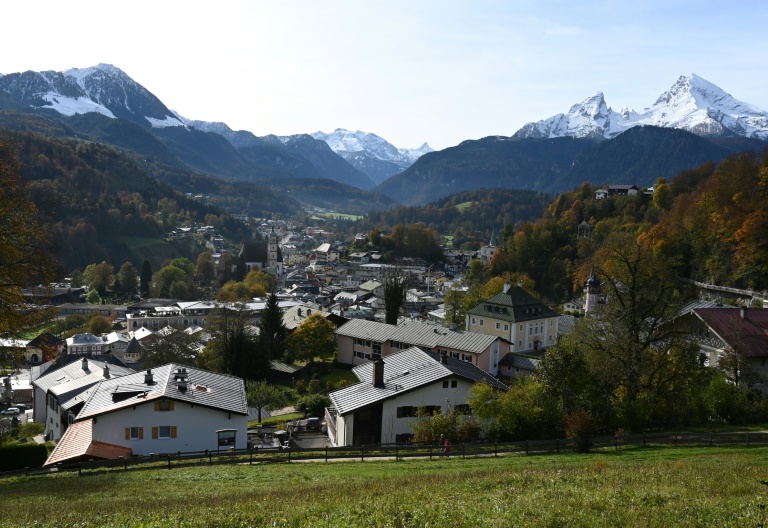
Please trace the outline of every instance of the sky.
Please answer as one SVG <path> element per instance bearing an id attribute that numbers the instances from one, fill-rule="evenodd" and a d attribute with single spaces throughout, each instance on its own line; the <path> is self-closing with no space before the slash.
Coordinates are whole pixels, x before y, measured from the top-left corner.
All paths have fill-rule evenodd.
<path id="1" fill-rule="evenodd" d="M 0 73 L 86 68 L 103 62 L 115 65 L 159 98 L 169 108 L 190 119 L 225 122 L 233 130 L 249 130 L 258 136 L 326 132 L 341 128 L 375 133 L 400 148 L 415 148 L 426 142 L 437 151 L 470 139 L 496 135 L 510 136 L 525 124 L 567 112 L 571 106 L 600 91 L 610 107 L 639 110 L 648 107 L 682 75 L 697 74 L 743 101 L 768 111 L 768 2 L 761 0 L 632 0 L 578 1 L 329 0 L 219 1 L 134 0 L 129 2 L 39 0 L 4 4 L 1 37 Z"/>

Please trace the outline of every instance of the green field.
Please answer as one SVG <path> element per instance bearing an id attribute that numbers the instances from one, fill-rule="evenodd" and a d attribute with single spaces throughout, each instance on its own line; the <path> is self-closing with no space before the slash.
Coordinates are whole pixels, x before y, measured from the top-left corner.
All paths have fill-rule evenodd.
<path id="1" fill-rule="evenodd" d="M 325 213 L 317 213 L 310 218 L 317 220 L 349 220 L 356 221 L 365 218 L 361 215 L 348 214 L 332 212 Z"/>
<path id="2" fill-rule="evenodd" d="M 3 506 L 3 526 L 315 526 L 332 527 L 488 526 L 497 527 L 524 526 L 661 526 L 757 526 L 766 521 L 765 510 L 758 506 L 767 502 L 767 487 L 760 482 L 768 477 L 768 447 L 633 447 L 587 454 L 515 455 L 482 458 L 391 461 L 306 462 L 289 464 L 196 466 L 183 468 L 111 470 L 85 473 L 79 478 L 76 472 L 43 477 L 14 477 L 0 480 L 0 494 Z"/>
<path id="3" fill-rule="evenodd" d="M 467 201 L 469 202 L 464 202 L 456 205 L 455 207 L 460 211 L 464 211 L 464 210 L 472 205 L 477 202 L 471 201 Z"/>

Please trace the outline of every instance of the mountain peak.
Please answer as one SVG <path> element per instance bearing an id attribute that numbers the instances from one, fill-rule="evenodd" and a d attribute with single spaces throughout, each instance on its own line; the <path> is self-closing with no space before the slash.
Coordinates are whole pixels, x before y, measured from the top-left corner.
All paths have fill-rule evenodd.
<path id="1" fill-rule="evenodd" d="M 649 125 L 686 130 L 704 137 L 735 136 L 751 137 L 764 140 L 768 139 L 768 113 L 751 105 L 737 100 L 714 84 L 695 74 L 680 76 L 672 86 L 658 97 L 652 106 L 639 113 L 624 108 L 619 112 L 615 112 L 605 104 L 603 94 L 599 92 L 580 103 L 573 105 L 567 114 L 559 114 L 548 119 L 527 124 L 515 133 L 514 137 L 586 137 L 611 138 L 634 126 Z"/>

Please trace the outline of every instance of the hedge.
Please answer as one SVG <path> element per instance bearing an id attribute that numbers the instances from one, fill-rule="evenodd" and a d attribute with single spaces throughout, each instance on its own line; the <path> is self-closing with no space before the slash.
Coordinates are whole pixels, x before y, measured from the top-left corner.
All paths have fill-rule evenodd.
<path id="1" fill-rule="evenodd" d="M 43 466 L 48 456 L 48 450 L 44 444 L 19 444 L 0 447 L 0 471 L 8 471 L 29 468 L 38 468 Z"/>

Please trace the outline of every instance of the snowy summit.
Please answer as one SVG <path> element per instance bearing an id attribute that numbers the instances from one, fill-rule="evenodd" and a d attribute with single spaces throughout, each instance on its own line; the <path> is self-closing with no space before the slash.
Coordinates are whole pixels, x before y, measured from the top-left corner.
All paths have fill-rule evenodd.
<path id="1" fill-rule="evenodd" d="M 768 140 L 768 112 L 738 100 L 715 85 L 694 74 L 681 76 L 669 90 L 660 95 L 652 106 L 639 112 L 624 109 L 619 112 L 613 111 L 605 102 L 603 94 L 599 92 L 581 103 L 572 106 L 567 114 L 559 114 L 548 119 L 525 125 L 513 135 L 518 138 L 535 137 L 547 138 L 568 136 L 610 139 L 632 127 L 646 125 L 686 130 L 704 137 L 718 137 L 739 136 Z"/>

